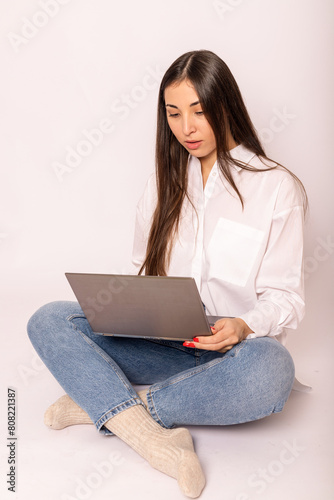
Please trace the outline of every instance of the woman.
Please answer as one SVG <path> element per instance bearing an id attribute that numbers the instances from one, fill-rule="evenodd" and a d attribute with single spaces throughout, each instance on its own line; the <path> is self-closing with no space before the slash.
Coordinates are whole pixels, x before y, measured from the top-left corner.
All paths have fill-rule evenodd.
<path id="1" fill-rule="evenodd" d="M 70 302 L 55 302 L 42 307 L 29 321 L 28 332 L 35 349 L 67 393 L 46 411 L 45 421 L 50 427 L 59 429 L 73 424 L 93 422 L 100 432 L 116 434 L 159 470 L 177 479 L 182 492 L 190 498 L 198 498 L 204 486 L 205 480 L 189 431 L 179 425 L 229 425 L 258 419 L 282 410 L 291 390 L 294 379 L 294 364 L 283 344 L 285 336 L 284 328 L 296 328 L 304 310 L 302 260 L 304 206 L 306 197 L 303 186 L 291 172 L 267 158 L 254 130 L 237 85 L 229 69 L 219 57 L 207 50 L 185 53 L 172 64 L 163 78 L 159 93 L 156 151 L 156 177 L 152 176 L 138 205 L 133 257 L 137 272 L 149 275 L 177 275 L 195 277 L 207 314 L 223 317 L 215 323 L 212 336 L 195 338 L 185 342 L 98 336 L 94 334 L 78 304 Z M 131 384 L 149 384 L 149 389 L 136 393 Z"/>

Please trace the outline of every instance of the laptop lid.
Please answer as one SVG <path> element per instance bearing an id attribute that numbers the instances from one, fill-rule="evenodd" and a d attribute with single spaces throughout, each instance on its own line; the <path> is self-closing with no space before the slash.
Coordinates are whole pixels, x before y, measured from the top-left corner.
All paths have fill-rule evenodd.
<path id="1" fill-rule="evenodd" d="M 166 277 L 106 274 L 65 273 L 76 297 L 93 331 L 98 334 L 109 335 L 130 336 L 146 338 L 160 338 L 176 340 L 189 340 L 196 336 L 211 335 L 211 331 L 194 278 L 182 277 Z"/>

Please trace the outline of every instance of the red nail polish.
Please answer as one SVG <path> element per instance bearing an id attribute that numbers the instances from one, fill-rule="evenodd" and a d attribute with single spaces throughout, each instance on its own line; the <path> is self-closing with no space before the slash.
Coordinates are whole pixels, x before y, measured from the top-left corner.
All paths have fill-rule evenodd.
<path id="1" fill-rule="evenodd" d="M 199 342 L 199 340 L 196 336 L 195 338 L 193 338 L 194 343 L 195 342 Z"/>
<path id="2" fill-rule="evenodd" d="M 184 346 L 193 348 L 195 347 L 194 343 L 186 342 L 183 343 Z"/>
<path id="3" fill-rule="evenodd" d="M 211 330 L 215 330 L 213 331 L 217 330 L 215 328 L 211 326 Z"/>

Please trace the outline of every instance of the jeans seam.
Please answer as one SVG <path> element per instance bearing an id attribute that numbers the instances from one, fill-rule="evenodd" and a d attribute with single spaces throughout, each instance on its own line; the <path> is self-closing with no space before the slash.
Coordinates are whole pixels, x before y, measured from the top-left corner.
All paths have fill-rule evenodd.
<path id="1" fill-rule="evenodd" d="M 173 380 L 173 382 L 167 384 L 162 387 L 158 387 L 157 390 L 161 390 L 161 389 L 169 386 L 191 377 L 197 374 L 197 373 L 201 373 L 202 371 L 210 369 L 211 367 L 224 360 L 224 358 L 218 358 L 216 359 L 208 362 L 202 365 L 197 366 L 192 369 L 191 373 L 177 377 L 177 379 L 174 375 Z M 196 370 L 196 373 L 193 371 Z"/>
<path id="2" fill-rule="evenodd" d="M 200 349 L 196 349 L 195 347 L 195 365 L 196 367 L 201 365 L 201 356 Z"/>
<path id="3" fill-rule="evenodd" d="M 160 425 L 165 428 L 171 428 L 165 425 L 165 424 L 158 415 L 158 414 L 153 401 L 153 397 L 151 393 L 151 389 L 150 388 L 146 396 L 147 398 L 148 406 L 148 410 L 153 419 Z"/>
<path id="4" fill-rule="evenodd" d="M 86 316 L 84 314 L 80 314 L 76 313 L 78 314 L 72 314 L 66 317 L 65 319 L 69 321 L 73 321 L 71 320 L 77 318 L 86 319 Z"/>

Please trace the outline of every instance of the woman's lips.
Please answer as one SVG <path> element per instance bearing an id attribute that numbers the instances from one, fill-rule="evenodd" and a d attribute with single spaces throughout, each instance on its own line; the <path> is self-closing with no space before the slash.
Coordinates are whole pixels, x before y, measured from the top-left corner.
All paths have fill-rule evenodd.
<path id="1" fill-rule="evenodd" d="M 188 149 L 194 150 L 196 149 L 201 145 L 202 141 L 200 140 L 198 141 L 185 141 L 185 143 Z"/>

